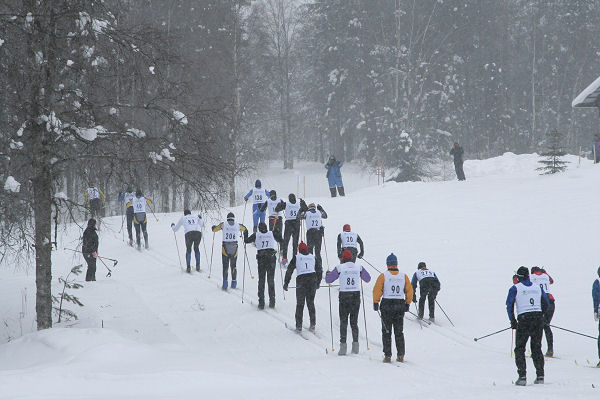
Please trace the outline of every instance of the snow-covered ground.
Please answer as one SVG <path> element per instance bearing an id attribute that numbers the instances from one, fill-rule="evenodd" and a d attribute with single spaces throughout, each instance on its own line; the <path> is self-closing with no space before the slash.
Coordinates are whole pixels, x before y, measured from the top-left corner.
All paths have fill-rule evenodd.
<path id="1" fill-rule="evenodd" d="M 98 264 L 97 281 L 73 292 L 86 306 L 75 309 L 80 319 L 37 333 L 33 323 L 35 292 L 33 272 L 17 268 L 0 271 L 0 335 L 4 344 L 0 345 L 0 399 L 291 399 L 438 398 L 459 399 L 600 398 L 600 370 L 589 368 L 598 362 L 595 340 L 555 330 L 555 359 L 546 359 L 546 384 L 523 388 L 512 385 L 516 376 L 510 330 L 474 343 L 474 338 L 509 326 L 504 304 L 514 271 L 520 266 L 543 265 L 556 281 L 553 290 L 558 304 L 553 324 L 596 336 L 598 327 L 592 316 L 591 287 L 599 262 L 596 228 L 599 220 L 600 168 L 585 159 L 579 167 L 574 156 L 568 172 L 555 176 L 537 176 L 537 156 L 508 154 L 494 159 L 465 162 L 466 182 L 390 183 L 377 188 L 375 178 L 349 165 L 343 171 L 348 195 L 344 198 L 329 199 L 324 170 L 314 164 L 300 165 L 300 176 L 307 175 L 307 200 L 322 204 L 327 212 L 325 266 L 335 266 L 335 239 L 345 222 L 361 235 L 366 245 L 365 259 L 383 271 L 386 257 L 392 251 L 398 256 L 400 268 L 411 276 L 420 260 L 437 273 L 443 283 L 438 299 L 457 327 L 452 327 L 438 308 L 435 325 L 421 329 L 417 322 L 405 320 L 406 364 L 382 365 L 381 327 L 377 314 L 372 311 L 372 282 L 364 286 L 369 347 L 360 310 L 361 354 L 339 357 L 331 349 L 328 289 L 319 289 L 316 298 L 318 335 L 304 340 L 283 327 L 294 322 L 295 298 L 293 288 L 283 296 L 280 271 L 276 273 L 277 309 L 257 312 L 257 279 L 246 269 L 245 287 L 241 284 L 244 273 L 243 257 L 238 258 L 240 289 L 222 293 L 219 250 L 220 234 L 216 235 L 212 274 L 208 273 L 212 234 L 206 233 L 206 251 L 201 248 L 203 273 L 186 274 L 179 268 L 174 236 L 169 227 L 181 214 L 157 215 L 159 220 L 149 219 L 150 249 L 139 252 L 125 245 L 120 232 L 121 218 L 106 219 L 100 234 L 100 254 L 120 260 L 109 279 L 102 264 Z M 296 189 L 296 171 L 282 173 L 271 166 L 261 176 L 265 187 L 277 189 L 281 197 Z M 61 249 L 55 255 L 53 273 L 56 293 L 59 281 L 81 257 Z M 80 230 L 73 227 L 60 233 L 60 247 L 79 247 Z M 337 293 L 332 289 L 334 348 L 338 347 Z M 256 275 L 255 248 L 247 247 L 252 274 Z M 240 183 L 239 196 L 245 194 L 256 178 Z M 528 358 L 529 384 L 535 376 L 532 364 Z M 178 232 L 179 249 L 183 252 L 183 234 Z M 233 210 L 238 217 L 244 215 L 242 206 Z M 251 226 L 249 211 L 245 222 Z"/>

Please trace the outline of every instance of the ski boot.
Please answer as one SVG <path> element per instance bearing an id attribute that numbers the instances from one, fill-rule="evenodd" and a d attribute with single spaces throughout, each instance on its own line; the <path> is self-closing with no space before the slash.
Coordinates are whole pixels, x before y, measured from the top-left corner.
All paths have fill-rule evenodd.
<path id="1" fill-rule="evenodd" d="M 553 350 L 552 348 L 548 348 L 546 353 L 545 354 L 546 357 L 553 357 Z"/>
<path id="2" fill-rule="evenodd" d="M 237 285 L 237 281 L 236 280 L 232 280 L 231 283 L 231 287 L 232 289 L 236 289 Z"/>
<path id="3" fill-rule="evenodd" d="M 269 308 L 274 309 L 275 307 L 275 302 L 274 300 L 270 300 L 269 303 Z"/>
<path id="4" fill-rule="evenodd" d="M 340 196 L 344 197 L 345 195 L 344 187 L 342 186 L 338 186 L 337 189 L 338 191 Z"/>
<path id="5" fill-rule="evenodd" d="M 224 291 L 226 291 L 228 287 L 228 281 L 224 280 L 226 281 L 223 281 L 222 288 L 220 288 Z"/>
<path id="6" fill-rule="evenodd" d="M 435 322 L 435 318 L 432 316 L 430 316 L 429 319 L 430 322 L 434 323 Z"/>
<path id="7" fill-rule="evenodd" d="M 313 325 L 310 325 L 309 330 L 310 332 L 315 333 L 316 328 L 315 324 L 311 324 Z"/>
<path id="8" fill-rule="evenodd" d="M 131 238 L 129 238 L 128 243 L 129 246 L 133 247 L 133 239 Z"/>
<path id="9" fill-rule="evenodd" d="M 260 310 L 264 310 L 265 306 L 265 304 L 264 303 L 260 303 L 259 301 L 258 308 Z"/>
<path id="10" fill-rule="evenodd" d="M 404 361 L 404 355 L 397 355 L 396 361 L 399 362 L 403 363 Z"/>
<path id="11" fill-rule="evenodd" d="M 337 196 L 336 189 L 335 187 L 331 188 L 330 189 L 331 196 L 332 198 Z"/>
<path id="12" fill-rule="evenodd" d="M 352 346 L 351 351 L 352 354 L 358 354 L 359 352 L 359 342 L 352 342 Z"/>
<path id="13" fill-rule="evenodd" d="M 347 354 L 347 343 L 343 342 L 345 343 L 340 343 L 340 347 L 338 353 L 339 356 L 343 356 Z"/>
<path id="14" fill-rule="evenodd" d="M 537 376 L 534 382 L 534 384 L 544 384 L 544 376 Z"/>
<path id="15" fill-rule="evenodd" d="M 187 273 L 191 273 L 191 269 L 189 265 L 188 265 L 186 269 L 186 271 Z"/>
<path id="16" fill-rule="evenodd" d="M 386 356 L 388 355 L 384 356 L 383 361 L 383 363 L 391 363 L 391 356 Z"/>
<path id="17" fill-rule="evenodd" d="M 196 271 L 198 272 L 202 271 L 200 270 L 200 266 L 198 263 L 196 266 Z"/>
<path id="18" fill-rule="evenodd" d="M 526 386 L 526 376 L 518 376 L 520 377 L 516 380 L 515 385 L 520 386 Z"/>

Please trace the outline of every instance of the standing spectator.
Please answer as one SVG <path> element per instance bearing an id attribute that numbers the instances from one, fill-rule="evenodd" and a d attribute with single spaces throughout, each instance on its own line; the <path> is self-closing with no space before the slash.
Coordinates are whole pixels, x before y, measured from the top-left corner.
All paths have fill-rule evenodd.
<path id="1" fill-rule="evenodd" d="M 87 264 L 86 281 L 96 281 L 95 275 L 96 269 L 96 262 L 98 246 L 99 242 L 97 233 L 96 232 L 96 220 L 92 218 L 88 220 L 87 227 L 83 233 L 82 254 Z"/>
<path id="2" fill-rule="evenodd" d="M 454 159 L 454 162 L 456 174 L 459 181 L 464 181 L 466 179 L 463 168 L 463 152 L 464 154 L 463 147 L 459 146 L 458 142 L 455 142 L 452 149 L 450 151 L 450 155 L 452 155 Z"/>
<path id="3" fill-rule="evenodd" d="M 329 186 L 331 194 L 331 197 L 336 197 L 336 186 L 340 196 L 345 196 L 341 172 L 341 167 L 343 166 L 343 162 L 336 160 L 334 156 L 331 156 L 325 166 L 327 170 L 326 176 L 328 179 Z"/>
<path id="4" fill-rule="evenodd" d="M 600 135 L 597 134 L 594 136 L 593 147 L 594 163 L 599 163 L 600 161 Z"/>

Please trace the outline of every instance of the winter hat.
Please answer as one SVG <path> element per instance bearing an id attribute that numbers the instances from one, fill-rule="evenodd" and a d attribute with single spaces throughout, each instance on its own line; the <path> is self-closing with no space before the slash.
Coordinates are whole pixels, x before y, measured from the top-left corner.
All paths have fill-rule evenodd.
<path id="1" fill-rule="evenodd" d="M 255 187 L 257 188 L 261 188 L 262 185 L 260 180 L 258 178 L 255 182 Z"/>
<path id="2" fill-rule="evenodd" d="M 191 213 L 192 212 L 188 209 L 185 209 L 184 211 L 184 215 L 190 215 Z"/>
<path id="3" fill-rule="evenodd" d="M 597 272 L 600 277 L 600 266 L 597 271 Z"/>
<path id="4" fill-rule="evenodd" d="M 426 263 L 424 262 L 419 262 L 418 265 L 418 269 L 426 269 L 427 267 L 426 268 Z"/>
<path id="5" fill-rule="evenodd" d="M 270 198 L 273 200 L 275 200 L 277 195 L 275 190 L 271 190 L 270 193 Z"/>
<path id="6" fill-rule="evenodd" d="M 531 267 L 531 273 L 534 273 L 538 271 L 542 271 L 541 270 L 538 266 L 535 266 Z"/>
<path id="7" fill-rule="evenodd" d="M 352 260 L 353 256 L 350 250 L 347 249 L 343 251 L 342 256 L 342 261 L 348 261 Z"/>
<path id="8" fill-rule="evenodd" d="M 397 266 L 397 257 L 392 253 L 387 257 L 386 262 L 387 266 Z"/>
<path id="9" fill-rule="evenodd" d="M 235 217 L 233 213 L 231 212 L 230 211 L 227 215 L 227 220 L 234 220 Z"/>
<path id="10" fill-rule="evenodd" d="M 345 224 L 343 227 L 343 231 L 346 232 L 350 232 L 351 230 L 351 228 L 349 224 Z"/>
<path id="11" fill-rule="evenodd" d="M 266 233 L 268 229 L 266 223 L 262 222 L 260 222 L 258 226 L 258 230 L 262 233 Z"/>
<path id="12" fill-rule="evenodd" d="M 88 220 L 87 226 L 90 227 L 95 227 L 96 223 L 96 220 L 93 218 L 92 218 Z"/>
<path id="13" fill-rule="evenodd" d="M 291 193 L 290 193 L 288 197 L 288 198 L 290 202 L 295 204 L 296 202 L 296 198 L 295 194 Z"/>
<path id="14" fill-rule="evenodd" d="M 522 266 L 517 270 L 517 274 L 516 274 L 519 280 L 519 281 L 528 280 L 529 278 L 529 271 L 526 267 Z"/>
<path id="15" fill-rule="evenodd" d="M 315 209 L 316 207 L 314 203 L 310 203 L 308 206 L 309 211 L 311 209 Z"/>
<path id="16" fill-rule="evenodd" d="M 143 194 L 141 190 L 142 189 L 137 189 L 135 194 L 138 198 L 142 196 Z"/>
<path id="17" fill-rule="evenodd" d="M 300 244 L 298 246 L 298 251 L 302 252 L 306 252 L 308 251 L 308 247 L 306 243 L 304 242 L 300 242 Z"/>
<path id="18" fill-rule="evenodd" d="M 134 190 L 133 189 L 131 186 L 127 186 L 127 192 L 130 193 Z"/>

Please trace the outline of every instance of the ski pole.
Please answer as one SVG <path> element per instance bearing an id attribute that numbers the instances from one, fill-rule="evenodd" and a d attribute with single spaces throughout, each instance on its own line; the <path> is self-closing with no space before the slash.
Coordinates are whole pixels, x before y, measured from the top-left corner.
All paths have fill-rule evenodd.
<path id="1" fill-rule="evenodd" d="M 422 330 L 423 328 L 422 323 L 422 319 L 418 317 L 418 314 L 417 316 L 417 321 L 418 321 L 421 328 Z M 417 309 L 417 314 L 418 312 L 417 304 L 413 303 L 415 306 L 416 311 Z"/>
<path id="2" fill-rule="evenodd" d="M 280 261 L 280 257 L 281 253 L 280 252 L 280 247 L 278 243 L 278 252 L 277 263 L 276 268 L 280 270 L 280 274 L 282 286 L 283 288 L 284 282 L 283 273 L 281 270 Z M 285 295 L 285 290 L 283 290 L 283 297 L 284 301 L 286 300 Z"/>
<path id="3" fill-rule="evenodd" d="M 370 349 L 368 339 L 368 334 L 366 318 L 366 313 L 365 309 L 364 298 L 363 287 L 362 278 L 359 278 L 361 282 L 361 294 L 363 310 L 363 316 L 365 328 L 365 333 L 367 348 L 368 352 Z"/>
<path id="4" fill-rule="evenodd" d="M 153 215 L 157 222 L 160 220 L 156 217 L 154 210 L 152 206 L 152 204 L 148 204 L 149 207 Z"/>
<path id="5" fill-rule="evenodd" d="M 246 250 L 246 246 L 244 243 L 244 249 L 245 257 L 248 262 L 248 268 L 250 273 L 251 279 L 253 279 L 255 278 L 252 272 L 249 260 L 247 254 Z"/>
<path id="6" fill-rule="evenodd" d="M 325 251 L 326 259 L 328 268 L 328 270 L 330 266 L 329 264 L 327 250 L 326 242 L 324 234 L 324 231 L 323 233 L 323 242 Z"/>
<path id="7" fill-rule="evenodd" d="M 99 258 L 102 263 L 106 268 L 108 271 L 107 275 L 105 276 L 107 277 L 111 277 L 112 273 L 112 271 L 110 269 L 102 259 L 103 258 L 97 257 L 98 258 Z"/>
<path id="8" fill-rule="evenodd" d="M 408 313 L 409 313 L 415 317 L 420 322 L 426 323 L 427 325 L 431 325 L 431 322 L 419 317 L 418 315 L 414 313 L 409 310 L 408 309 Z"/>
<path id="9" fill-rule="evenodd" d="M 180 268 L 183 269 L 181 260 L 180 255 L 180 253 L 176 236 L 175 232 L 173 230 L 174 238 L 175 242 L 178 256 Z"/>
<path id="10" fill-rule="evenodd" d="M 376 271 L 379 273 L 383 273 L 372 264 L 363 257 L 363 258 L 360 259 L 364 261 Z"/>
<path id="11" fill-rule="evenodd" d="M 454 328 L 455 326 L 449 317 L 440 304 L 437 300 L 437 298 L 435 301 L 436 303 L 440 308 L 446 317 L 452 325 Z"/>
<path id="12" fill-rule="evenodd" d="M 245 282 L 246 268 L 246 261 L 247 257 L 245 257 L 243 262 L 244 266 L 243 279 L 242 291 L 241 302 L 244 303 Z M 244 252 L 246 255 L 246 246 L 244 242 Z"/>
<path id="13" fill-rule="evenodd" d="M 242 221 L 242 225 L 246 226 L 245 225 L 245 217 L 247 206 L 247 199 L 245 202 L 243 217 Z"/>
<path id="14" fill-rule="evenodd" d="M 124 232 L 123 228 L 124 222 L 124 217 L 123 208 L 124 206 L 123 201 L 121 201 L 122 205 L 122 223 L 120 229 L 118 233 L 122 233 L 122 240 L 124 243 Z"/>
<path id="15" fill-rule="evenodd" d="M 379 310 L 377 310 L 379 316 L 385 331 L 387 332 L 385 333 L 390 333 L 390 332 L 387 327 L 385 323 Z"/>
<path id="16" fill-rule="evenodd" d="M 579 335 L 590 338 L 596 340 L 597 340 L 597 338 L 592 336 L 581 333 L 564 328 L 553 325 L 548 325 L 551 327 L 562 330 Z"/>
<path id="17" fill-rule="evenodd" d="M 209 269 L 209 273 L 208 277 L 210 280 L 211 275 L 213 259 L 214 248 L 214 244 L 215 232 L 213 232 L 213 238 L 211 250 L 210 264 Z"/>
<path id="18" fill-rule="evenodd" d="M 511 330 L 511 346 L 510 350 L 511 358 L 513 357 L 513 351 L 514 335 L 514 330 Z"/>
<path id="19" fill-rule="evenodd" d="M 477 341 L 490 336 L 500 333 L 507 330 L 511 329 L 510 325 L 509 327 L 502 329 L 492 333 L 486 335 L 478 338 L 474 338 L 474 341 Z"/>
<path id="20" fill-rule="evenodd" d="M 329 301 L 330 321 L 330 326 L 331 336 L 332 352 L 334 352 L 335 351 L 334 346 L 333 332 L 332 315 L 331 295 L 331 286 L 330 284 L 328 288 L 329 297 Z"/>
<path id="21" fill-rule="evenodd" d="M 117 265 L 118 261 L 118 260 L 115 259 L 102 256 L 97 256 L 97 258 L 111 261 L 112 263 L 113 261 L 113 267 Z M 64 247 L 63 250 L 71 251 L 76 253 L 80 253 L 80 250 L 78 250 Z"/>
<path id="22" fill-rule="evenodd" d="M 205 237 L 203 229 L 202 230 L 202 234 L 201 239 L 202 241 L 205 254 L 206 260 L 208 260 L 208 256 L 206 248 Z"/>

